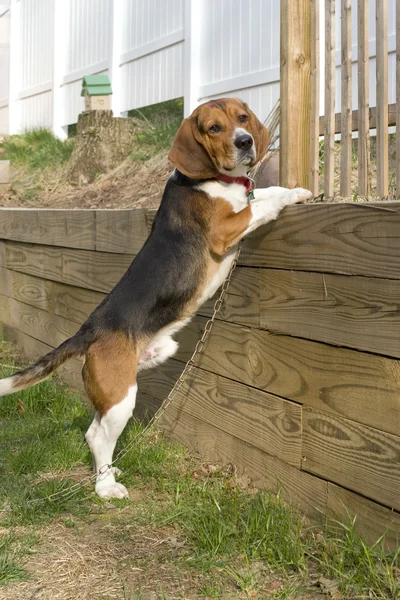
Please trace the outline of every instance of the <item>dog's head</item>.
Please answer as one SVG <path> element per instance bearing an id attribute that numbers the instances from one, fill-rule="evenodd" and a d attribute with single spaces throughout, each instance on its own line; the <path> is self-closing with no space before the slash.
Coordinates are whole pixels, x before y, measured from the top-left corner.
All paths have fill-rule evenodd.
<path id="1" fill-rule="evenodd" d="M 187 176 L 194 178 L 205 179 L 214 177 L 223 171 L 233 171 L 239 164 L 251 169 L 267 152 L 269 141 L 268 131 L 257 118 L 247 105 L 238 99 L 225 98 L 207 102 L 196 108 L 190 117 L 184 120 L 177 133 L 169 153 L 169 159 L 177 169 Z"/>

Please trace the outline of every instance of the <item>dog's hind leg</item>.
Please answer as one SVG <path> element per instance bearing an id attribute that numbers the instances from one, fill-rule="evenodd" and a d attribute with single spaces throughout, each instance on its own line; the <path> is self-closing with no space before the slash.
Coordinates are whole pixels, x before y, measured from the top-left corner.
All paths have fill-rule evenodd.
<path id="1" fill-rule="evenodd" d="M 137 388 L 136 379 L 137 357 L 136 353 L 129 341 L 123 336 L 114 335 L 94 343 L 89 349 L 84 367 L 83 376 L 87 393 L 97 409 L 96 415 L 86 435 L 86 439 L 92 452 L 97 475 L 96 482 L 96 493 L 102 497 L 112 497 L 121 498 L 129 496 L 126 489 L 122 484 L 115 482 L 115 475 L 119 470 L 114 467 L 110 467 L 113 459 L 113 453 L 118 439 L 132 414 L 136 400 Z"/>

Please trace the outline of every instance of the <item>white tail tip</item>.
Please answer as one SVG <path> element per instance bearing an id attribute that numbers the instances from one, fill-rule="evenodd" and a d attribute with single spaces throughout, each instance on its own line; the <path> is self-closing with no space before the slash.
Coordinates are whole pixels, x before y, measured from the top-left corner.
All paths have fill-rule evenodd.
<path id="1" fill-rule="evenodd" d="M 9 394 L 17 391 L 17 389 L 13 388 L 13 384 L 14 376 L 11 376 L 0 380 L 0 396 L 8 395 Z"/>

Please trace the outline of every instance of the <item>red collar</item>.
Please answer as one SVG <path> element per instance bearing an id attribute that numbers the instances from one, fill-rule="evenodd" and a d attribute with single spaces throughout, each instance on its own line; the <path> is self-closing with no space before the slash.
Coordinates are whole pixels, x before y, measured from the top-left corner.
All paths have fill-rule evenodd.
<path id="1" fill-rule="evenodd" d="M 215 178 L 218 180 L 222 181 L 226 183 L 235 183 L 243 185 L 246 189 L 246 194 L 250 194 L 253 189 L 254 185 L 254 181 L 251 179 L 245 176 L 235 177 L 229 176 L 221 173 Z"/>

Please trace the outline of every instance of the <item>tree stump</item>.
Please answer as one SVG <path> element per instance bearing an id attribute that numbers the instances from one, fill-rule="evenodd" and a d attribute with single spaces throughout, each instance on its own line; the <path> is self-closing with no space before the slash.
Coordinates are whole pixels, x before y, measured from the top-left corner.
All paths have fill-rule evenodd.
<path id="1" fill-rule="evenodd" d="M 77 127 L 77 134 L 73 151 L 68 165 L 68 177 L 71 182 L 82 184 L 92 182 L 98 174 L 106 173 L 120 164 L 130 153 L 132 146 L 133 124 L 131 118 L 114 118 L 111 110 L 107 111 L 92 111 L 84 112 L 79 115 Z"/>

